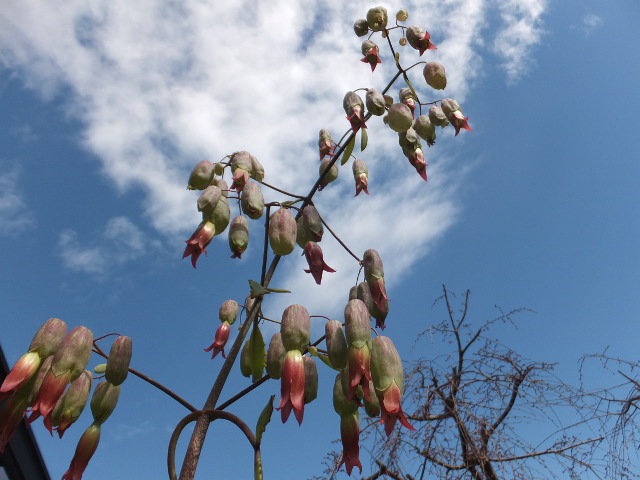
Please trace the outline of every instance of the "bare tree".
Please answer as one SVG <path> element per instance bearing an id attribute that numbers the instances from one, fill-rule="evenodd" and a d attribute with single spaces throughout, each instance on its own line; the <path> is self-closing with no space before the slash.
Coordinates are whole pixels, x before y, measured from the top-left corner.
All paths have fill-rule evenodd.
<path id="1" fill-rule="evenodd" d="M 421 358 L 406 367 L 405 410 L 416 431 L 396 428 L 388 439 L 375 418 L 363 422 L 363 445 L 370 445 L 372 474 L 362 479 L 390 478 L 395 480 L 452 479 L 495 480 L 499 479 L 610 478 L 611 466 L 607 437 L 611 410 L 602 409 L 602 402 L 608 399 L 605 391 L 588 392 L 581 387 L 573 387 L 555 376 L 553 364 L 528 360 L 490 336 L 489 332 L 500 324 L 514 324 L 514 316 L 528 309 L 500 310 L 497 317 L 479 324 L 469 319 L 469 290 L 462 297 L 459 310 L 455 305 L 455 295 L 443 286 L 443 295 L 437 301 L 446 305 L 446 319 L 421 334 L 416 342 L 423 342 L 426 334 L 445 345 L 451 345 L 451 351 L 437 358 Z M 340 455 L 332 452 L 325 460 L 326 469 L 322 478 L 335 478 Z M 637 408 L 639 385 L 635 395 L 629 398 L 630 408 Z"/>

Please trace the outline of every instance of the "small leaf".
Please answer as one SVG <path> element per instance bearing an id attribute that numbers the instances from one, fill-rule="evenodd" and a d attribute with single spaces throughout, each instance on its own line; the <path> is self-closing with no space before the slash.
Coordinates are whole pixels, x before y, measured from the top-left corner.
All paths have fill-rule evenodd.
<path id="1" fill-rule="evenodd" d="M 250 340 L 250 358 L 252 377 L 252 381 L 255 382 L 259 380 L 263 375 L 266 364 L 266 355 L 265 342 L 259 326 L 255 325 L 252 332 Z"/>
<path id="2" fill-rule="evenodd" d="M 106 371 L 107 364 L 105 363 L 97 365 L 94 368 L 94 372 L 97 374 L 104 374 Z"/>
<path id="3" fill-rule="evenodd" d="M 257 282 L 253 281 L 254 280 L 249 280 L 250 290 L 251 290 L 250 297 L 253 298 L 258 298 L 265 295 L 266 294 L 270 293 L 269 291 Z"/>
<path id="4" fill-rule="evenodd" d="M 275 398 L 275 395 L 272 395 L 267 403 L 263 409 L 258 419 L 256 429 L 256 440 L 259 445 L 261 442 L 262 436 L 269 422 L 270 422 L 274 407 L 273 406 L 273 402 Z"/>
<path id="5" fill-rule="evenodd" d="M 346 164 L 349 160 L 355 147 L 356 134 L 352 134 L 352 135 L 351 139 L 344 152 L 343 155 L 341 162 L 342 165 Z"/>
<path id="6" fill-rule="evenodd" d="M 269 292 L 274 293 L 291 293 L 291 291 L 284 289 L 274 288 L 270 288 L 268 287 L 265 289 Z"/>
<path id="7" fill-rule="evenodd" d="M 361 151 L 364 151 L 366 148 L 368 144 L 368 136 L 367 129 L 363 129 L 365 128 L 361 129 Z"/>

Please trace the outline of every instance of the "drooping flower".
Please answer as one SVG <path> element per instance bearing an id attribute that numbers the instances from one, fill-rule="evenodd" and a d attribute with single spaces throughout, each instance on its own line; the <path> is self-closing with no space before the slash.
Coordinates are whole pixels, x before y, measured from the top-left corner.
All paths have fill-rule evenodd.
<path id="1" fill-rule="evenodd" d="M 364 103 L 361 97 L 356 93 L 352 91 L 348 91 L 343 100 L 343 106 L 354 133 L 358 131 L 361 128 L 367 128 L 364 119 Z"/>
<path id="2" fill-rule="evenodd" d="M 231 328 L 228 322 L 224 321 L 218 328 L 216 332 L 214 341 L 210 347 L 204 349 L 205 353 L 213 350 L 212 359 L 216 357 L 218 353 L 222 353 L 222 357 L 226 359 L 227 358 L 224 349 L 229 338 Z"/>
<path id="3" fill-rule="evenodd" d="M 57 432 L 59 437 L 62 438 L 67 429 L 79 418 L 85 407 L 88 401 L 91 389 L 93 376 L 91 371 L 85 370 L 82 375 L 72 382 L 70 386 L 56 404 L 52 414 L 52 424 Z"/>
<path id="4" fill-rule="evenodd" d="M 397 421 L 410 430 L 414 430 L 413 426 L 409 423 L 401 404 L 402 392 L 404 384 L 404 372 L 399 354 L 390 338 L 383 336 L 377 336 L 373 341 L 373 345 L 371 357 L 371 370 L 375 391 L 379 401 L 382 416 L 381 421 L 384 425 L 386 435 L 390 435 Z"/>
<path id="5" fill-rule="evenodd" d="M 311 205 L 307 205 L 302 211 L 296 222 L 296 241 L 299 246 L 304 249 L 307 242 L 311 241 L 316 242 L 320 242 L 324 233 L 324 229 L 321 218 L 315 206 Z"/>
<path id="6" fill-rule="evenodd" d="M 364 56 L 361 60 L 361 62 L 370 64 L 372 73 L 378 64 L 382 63 L 379 54 L 379 48 L 372 40 L 367 40 L 363 42 L 361 49 Z"/>
<path id="7" fill-rule="evenodd" d="M 356 191 L 355 196 L 357 196 L 363 191 L 369 196 L 368 185 L 368 168 L 364 160 L 360 159 L 356 159 L 353 163 L 352 167 L 355 184 Z"/>
<path id="8" fill-rule="evenodd" d="M 249 228 L 247 218 L 242 215 L 237 215 L 232 221 L 229 228 L 229 235 L 228 239 L 230 248 L 233 254 L 231 258 L 242 258 L 242 255 L 248 247 L 249 239 Z M 244 189 L 243 194 L 247 189 Z"/>
<path id="9" fill-rule="evenodd" d="M 196 268 L 196 264 L 199 257 L 204 251 L 205 255 L 207 252 L 206 248 L 212 240 L 215 234 L 215 228 L 213 223 L 208 221 L 202 221 L 189 240 L 186 241 L 187 245 L 183 254 L 183 259 L 191 255 L 191 262 L 194 268 Z"/>
<path id="10" fill-rule="evenodd" d="M 358 415 L 357 411 L 355 413 L 347 415 L 341 416 L 340 428 L 341 434 L 341 440 L 343 448 L 342 458 L 338 467 L 338 468 L 344 464 L 348 475 L 350 476 L 354 467 L 358 467 L 362 474 L 362 465 L 359 456 L 360 451 L 359 442 L 359 436 L 360 432 L 359 427 Z"/>
<path id="11" fill-rule="evenodd" d="M 336 271 L 324 262 L 322 250 L 320 246 L 316 243 L 310 241 L 306 243 L 304 250 L 304 254 L 310 268 L 303 270 L 307 273 L 311 273 L 316 283 L 320 286 L 322 278 L 323 271 L 334 272 Z"/>
<path id="12" fill-rule="evenodd" d="M 304 362 L 302 354 L 299 350 L 290 350 L 285 355 L 282 367 L 281 378 L 281 402 L 277 409 L 281 411 L 281 417 L 283 424 L 287 421 L 292 410 L 299 424 L 303 422 L 305 399 L 305 373 Z"/>
<path id="13" fill-rule="evenodd" d="M 469 117 L 465 117 L 461 110 L 454 111 L 449 117 L 450 122 L 454 127 L 456 136 L 460 133 L 460 129 L 464 129 L 470 131 L 472 130 L 468 123 Z"/>
<path id="14" fill-rule="evenodd" d="M 40 366 L 41 362 L 40 356 L 35 352 L 28 352 L 19 359 L 4 380 L 0 388 L 0 401 L 18 391 L 25 383 L 29 381 L 38 370 Z"/>
<path id="15" fill-rule="evenodd" d="M 350 299 L 344 310 L 346 337 L 348 346 L 348 399 L 355 399 L 358 386 L 362 387 L 365 397 L 370 398 L 372 393 L 369 388 L 371 378 L 370 366 L 371 334 L 370 315 L 367 307 L 361 299 Z"/>
<path id="16" fill-rule="evenodd" d="M 365 279 L 368 285 L 374 302 L 382 312 L 386 312 L 388 309 L 388 305 L 385 301 L 389 300 L 386 290 L 384 278 L 384 267 L 379 253 L 373 249 L 368 249 L 363 256 L 363 263 L 365 274 Z"/>
<path id="17" fill-rule="evenodd" d="M 132 340 L 129 336 L 119 335 L 112 345 L 107 363 L 105 374 L 105 379 L 115 386 L 119 385 L 123 383 L 128 375 L 128 370 L 132 355 Z"/>
<path id="18" fill-rule="evenodd" d="M 433 49 L 437 49 L 436 45 L 431 42 L 429 33 L 424 31 L 421 27 L 417 26 L 412 26 L 407 29 L 406 37 L 411 47 L 419 51 L 420 57 L 426 50 Z"/>
<path id="19" fill-rule="evenodd" d="M 420 176 L 427 182 L 428 178 L 426 170 L 427 164 L 424 158 L 424 154 L 421 148 L 416 148 L 416 149 L 407 153 L 407 158 L 411 164 L 415 169 Z"/>
<path id="20" fill-rule="evenodd" d="M 423 70 L 423 75 L 425 79 L 427 84 L 431 86 L 432 88 L 441 90 L 445 88 L 447 84 L 446 72 L 443 65 L 438 62 L 428 62 L 425 66 Z"/>
<path id="21" fill-rule="evenodd" d="M 332 140 L 330 131 L 327 129 L 321 129 L 319 133 L 319 140 L 318 144 L 319 148 L 320 160 L 322 160 L 326 156 L 333 156 L 333 152 L 335 147 Z"/>
<path id="22" fill-rule="evenodd" d="M 24 416 L 26 410 L 29 405 L 29 388 L 25 387 L 17 392 L 8 400 L 3 403 L 0 407 L 0 453 L 3 453 L 7 445 L 13 436 Z"/>
<path id="23" fill-rule="evenodd" d="M 297 234 L 297 224 L 293 215 L 289 209 L 285 208 L 280 208 L 273 213 L 270 218 L 268 235 L 270 245 L 274 253 L 281 256 L 290 254 L 295 249 Z"/>
<path id="24" fill-rule="evenodd" d="M 349 383 L 349 398 L 355 399 L 358 386 L 361 386 L 366 399 L 371 398 L 370 383 L 372 379 L 370 369 L 370 349 L 368 344 L 364 343 L 361 347 L 351 344 L 348 348 L 348 361 Z"/>
<path id="25" fill-rule="evenodd" d="M 99 444 L 101 427 L 100 424 L 94 423 L 85 431 L 79 441 L 74 456 L 70 464 L 68 471 L 63 475 L 62 480 L 81 480 L 90 460 L 95 452 Z"/>

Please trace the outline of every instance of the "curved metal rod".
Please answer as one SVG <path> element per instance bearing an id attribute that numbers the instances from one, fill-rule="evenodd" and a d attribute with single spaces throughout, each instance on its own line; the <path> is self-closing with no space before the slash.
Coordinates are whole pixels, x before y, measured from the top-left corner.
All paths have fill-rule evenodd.
<path id="1" fill-rule="evenodd" d="M 202 416 L 207 416 L 210 423 L 218 419 L 224 419 L 233 423 L 244 433 L 255 452 L 256 458 L 259 458 L 260 445 L 257 441 L 255 436 L 250 427 L 237 416 L 229 412 L 218 410 L 199 410 L 193 412 L 182 418 L 175 428 L 173 432 L 169 443 L 167 459 L 168 472 L 170 480 L 177 480 L 177 476 L 175 462 L 175 452 L 178 440 L 183 430 L 188 424 L 197 420 Z"/>

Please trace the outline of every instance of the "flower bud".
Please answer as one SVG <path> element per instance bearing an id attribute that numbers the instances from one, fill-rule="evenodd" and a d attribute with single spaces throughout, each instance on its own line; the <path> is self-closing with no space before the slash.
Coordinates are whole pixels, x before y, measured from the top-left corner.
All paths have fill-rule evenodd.
<path id="1" fill-rule="evenodd" d="M 229 188 L 230 189 L 228 184 L 224 179 L 220 178 L 214 178 L 211 183 L 213 185 L 217 186 L 221 191 L 222 196 L 227 197 L 228 197 L 229 192 Z"/>
<path id="2" fill-rule="evenodd" d="M 280 208 L 271 215 L 268 234 L 271 247 L 273 251 L 276 255 L 289 255 L 294 249 L 296 244 L 297 232 L 297 225 L 294 217 L 290 210 L 286 208 Z"/>
<path id="3" fill-rule="evenodd" d="M 417 148 L 421 148 L 421 144 L 418 136 L 416 132 L 413 128 L 410 128 L 404 132 L 399 132 L 398 135 L 399 144 L 402 149 L 404 154 L 407 155 L 411 152 L 415 151 Z"/>
<path id="4" fill-rule="evenodd" d="M 379 401 L 376 395 L 372 394 L 369 399 L 363 397 L 363 401 L 365 408 L 365 410 L 368 416 L 374 418 L 379 416 L 381 411 Z M 372 393 L 375 391 L 372 380 L 369 383 L 369 389 Z"/>
<path id="5" fill-rule="evenodd" d="M 197 209 L 205 215 L 211 215 L 222 194 L 222 193 L 219 187 L 215 185 L 210 185 L 204 189 L 197 202 Z"/>
<path id="6" fill-rule="evenodd" d="M 401 10 L 399 10 L 396 14 L 396 20 L 400 22 L 404 22 L 405 21 L 409 18 L 409 14 L 407 10 L 403 9 Z"/>
<path id="7" fill-rule="evenodd" d="M 339 169 L 338 165 L 335 161 L 327 173 L 322 179 L 320 184 L 317 190 L 322 190 L 330 183 L 334 181 L 338 178 L 339 173 Z M 319 175 L 323 175 L 322 174 L 333 159 L 327 158 L 321 161 L 319 169 Z"/>
<path id="8" fill-rule="evenodd" d="M 364 160 L 356 159 L 352 165 L 353 175 L 355 180 L 355 184 L 356 190 L 355 196 L 358 196 L 361 191 L 364 191 L 368 196 L 368 168 Z"/>
<path id="9" fill-rule="evenodd" d="M 68 328 L 66 323 L 62 320 L 57 318 L 51 318 L 38 330 L 33 339 L 29 348 L 29 352 L 34 352 L 38 354 L 41 360 L 43 360 L 49 356 L 55 354 L 67 333 Z"/>
<path id="10" fill-rule="evenodd" d="M 239 312 L 239 304 L 234 300 L 225 300 L 221 306 L 219 310 L 219 318 L 221 322 L 226 322 L 232 325 L 236 320 L 238 316 Z"/>
<path id="11" fill-rule="evenodd" d="M 282 363 L 286 352 L 282 340 L 281 333 L 277 332 L 272 337 L 267 351 L 266 362 L 266 369 L 268 374 L 274 379 L 281 379 Z"/>
<path id="12" fill-rule="evenodd" d="M 91 410 L 95 423 L 100 424 L 104 423 L 115 409 L 120 393 L 121 387 L 112 385 L 109 381 L 102 381 L 96 387 L 91 402 Z"/>
<path id="13" fill-rule="evenodd" d="M 231 213 L 227 198 L 223 195 L 216 205 L 213 211 L 210 215 L 203 215 L 203 220 L 205 220 L 212 223 L 214 227 L 214 233 L 218 235 L 223 233 L 229 225 L 231 217 Z"/>
<path id="14" fill-rule="evenodd" d="M 435 62 L 428 62 L 425 66 L 423 70 L 423 74 L 426 81 L 428 85 L 435 89 L 441 90 L 445 88 L 447 83 L 446 75 L 445 70 L 443 65 L 439 63 L 434 61 Z"/>
<path id="15" fill-rule="evenodd" d="M 355 132 L 360 128 L 366 128 L 363 112 L 364 107 L 364 103 L 360 96 L 354 92 L 348 91 L 343 100 L 343 107 L 347 115 L 347 118 L 350 122 L 353 131 Z"/>
<path id="16" fill-rule="evenodd" d="M 376 328 L 386 328 L 385 322 L 389 309 L 389 301 L 383 297 L 382 302 L 384 307 L 384 311 L 377 306 L 373 299 L 368 283 L 365 281 L 359 284 L 355 289 L 356 289 L 354 298 L 357 298 L 363 301 L 367 307 L 371 316 L 376 319 Z"/>
<path id="17" fill-rule="evenodd" d="M 460 106 L 457 101 L 449 98 L 447 98 L 441 101 L 441 107 L 443 112 L 448 119 L 452 113 L 456 111 L 461 110 Z"/>
<path id="18" fill-rule="evenodd" d="M 214 166 L 212 162 L 205 160 L 198 163 L 191 172 L 187 188 L 189 190 L 204 190 L 208 186 L 209 186 L 213 178 L 214 172 Z"/>
<path id="19" fill-rule="evenodd" d="M 367 35 L 367 34 L 369 30 L 368 24 L 366 19 L 358 19 L 354 24 L 354 31 L 357 36 L 360 37 Z"/>
<path id="20" fill-rule="evenodd" d="M 417 26 L 412 26 L 407 29 L 406 36 L 408 42 L 413 49 L 419 50 L 419 54 L 422 55 L 426 50 L 438 48 L 430 41 L 430 34 L 424 31 L 421 27 Z"/>
<path id="21" fill-rule="evenodd" d="M 191 255 L 191 261 L 194 268 L 196 268 L 197 260 L 202 253 L 207 253 L 206 247 L 210 244 L 216 232 L 215 226 L 212 222 L 204 220 L 198 227 L 187 242 L 186 240 L 187 245 L 183 254 L 183 259 Z M 219 200 L 218 205 L 222 204 L 223 202 Z"/>
<path id="22" fill-rule="evenodd" d="M 97 449 L 99 443 L 101 430 L 100 424 L 93 423 L 84 433 L 81 437 L 78 443 L 68 471 L 63 475 L 62 480 L 80 480 L 82 477 L 90 460 Z"/>
<path id="23" fill-rule="evenodd" d="M 334 382 L 333 397 L 333 402 L 334 410 L 341 416 L 353 414 L 353 413 L 357 412 L 358 406 L 357 402 L 352 399 L 349 399 L 342 386 L 342 373 L 338 373 Z"/>
<path id="24" fill-rule="evenodd" d="M 262 182 L 264 178 L 264 168 L 262 165 L 254 155 L 250 155 L 251 163 L 250 177 L 258 182 Z"/>
<path id="25" fill-rule="evenodd" d="M 249 230 L 247 218 L 242 215 L 238 215 L 231 222 L 228 239 L 230 248 L 233 254 L 231 258 L 241 258 L 249 243 Z"/>
<path id="26" fill-rule="evenodd" d="M 410 88 L 402 88 L 399 93 L 400 103 L 407 105 L 411 109 L 412 115 L 415 110 L 416 106 L 415 101 L 416 100 L 414 95 Z"/>
<path id="27" fill-rule="evenodd" d="M 465 117 L 461 110 L 456 110 L 450 114 L 449 119 L 451 123 L 455 129 L 455 135 L 457 136 L 462 128 L 463 129 L 471 131 L 472 129 L 468 123 L 469 117 Z"/>
<path id="28" fill-rule="evenodd" d="M 379 6 L 374 8 L 369 9 L 366 16 L 367 23 L 369 28 L 374 31 L 382 31 L 386 28 L 388 21 L 388 16 L 386 8 Z"/>
<path id="29" fill-rule="evenodd" d="M 264 198 L 260 187 L 257 182 L 249 181 L 244 187 L 240 196 L 242 210 L 250 219 L 258 219 L 263 215 L 264 209 Z"/>
<path id="30" fill-rule="evenodd" d="M 369 40 L 365 40 L 361 46 L 361 50 L 364 57 L 361 60 L 361 62 L 370 64 L 372 72 L 373 72 L 378 64 L 382 63 L 379 54 L 379 48 L 373 41 Z"/>
<path id="31" fill-rule="evenodd" d="M 297 221 L 297 234 L 296 241 L 301 248 L 304 248 L 307 242 L 311 241 L 316 242 L 320 242 L 324 232 L 322 221 L 316 208 L 312 205 L 306 205 Z"/>
<path id="32" fill-rule="evenodd" d="M 364 302 L 359 299 L 352 299 L 346 304 L 344 311 L 346 335 L 346 340 L 349 345 L 356 345 L 359 349 L 363 344 L 371 342 L 370 319 L 370 314 Z"/>
<path id="33" fill-rule="evenodd" d="M 403 132 L 409 129 L 413 122 L 413 115 L 410 108 L 406 105 L 402 103 L 395 103 L 389 107 L 388 119 L 388 123 L 391 129 L 397 132 Z"/>
<path id="34" fill-rule="evenodd" d="M 222 176 L 224 172 L 225 166 L 223 163 L 219 162 L 214 164 L 214 175 L 221 176 Z"/>
<path id="35" fill-rule="evenodd" d="M 305 307 L 301 305 L 290 305 L 283 312 L 280 332 L 281 332 L 283 346 L 287 351 L 296 350 L 302 351 L 308 346 L 310 339 L 310 317 L 309 313 Z"/>
<path id="36" fill-rule="evenodd" d="M 326 345 L 329 359 L 332 366 L 337 369 L 342 369 L 346 367 L 347 361 L 347 346 L 342 324 L 336 320 L 329 320 L 325 326 Z"/>
<path id="37" fill-rule="evenodd" d="M 321 129 L 319 132 L 319 139 L 318 146 L 319 144 L 320 161 L 327 155 L 332 156 L 334 148 L 332 140 L 330 131 L 327 129 Z"/>
<path id="38" fill-rule="evenodd" d="M 386 111 L 386 104 L 385 99 L 382 93 L 377 90 L 373 89 L 367 89 L 367 93 L 365 97 L 366 108 L 368 112 L 373 114 L 379 116 L 383 115 Z"/>
<path id="39" fill-rule="evenodd" d="M 440 126 L 443 128 L 450 124 L 446 116 L 440 107 L 436 106 L 432 106 L 429 110 L 429 118 L 431 122 L 434 126 Z"/>
<path id="40" fill-rule="evenodd" d="M 114 342 L 111 348 L 105 373 L 105 379 L 115 386 L 122 384 L 128 375 L 128 370 L 132 355 L 132 341 L 131 337 L 120 335 Z"/>
<path id="41" fill-rule="evenodd" d="M 388 304 L 385 304 L 385 300 L 389 301 L 387 294 L 384 279 L 384 270 L 382 261 L 377 251 L 373 249 L 368 249 L 363 256 L 363 262 L 365 277 L 375 304 L 376 304 L 384 314 L 388 309 Z"/>
<path id="42" fill-rule="evenodd" d="M 93 334 L 91 330 L 83 326 L 78 326 L 73 329 L 63 340 L 59 348 L 54 357 L 51 369 L 54 375 L 58 376 L 68 372 L 70 373 L 69 381 L 72 381 L 79 377 L 84 371 L 90 359 L 93 345 Z"/>
<path id="43" fill-rule="evenodd" d="M 307 273 L 311 273 L 316 283 L 320 286 L 322 277 L 324 271 L 332 273 L 336 271 L 324 262 L 323 253 L 321 248 L 317 243 L 310 241 L 306 243 L 304 250 L 304 254 L 310 268 L 303 270 Z"/>
<path id="44" fill-rule="evenodd" d="M 91 390 L 92 382 L 92 373 L 86 369 L 70 386 L 56 404 L 52 413 L 52 425 L 56 426 L 59 438 L 62 438 L 65 432 L 80 416 L 88 401 Z"/>
<path id="45" fill-rule="evenodd" d="M 303 359 L 304 362 L 305 378 L 304 403 L 306 404 L 310 403 L 317 398 L 318 390 L 318 373 L 316 364 L 314 358 L 309 356 L 304 356 Z"/>
<path id="46" fill-rule="evenodd" d="M 421 115 L 414 121 L 413 128 L 417 134 L 426 141 L 428 146 L 432 146 L 435 142 L 436 138 L 436 132 L 435 125 L 431 121 L 428 115 Z"/>
<path id="47" fill-rule="evenodd" d="M 223 358 L 227 359 L 224 349 L 228 341 L 231 328 L 229 322 L 223 321 L 216 331 L 214 341 L 208 348 L 204 349 L 205 352 L 213 351 L 211 358 L 214 359 L 220 352 Z"/>

